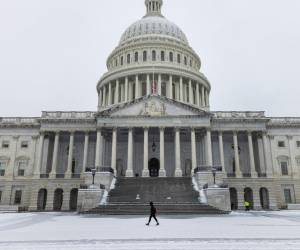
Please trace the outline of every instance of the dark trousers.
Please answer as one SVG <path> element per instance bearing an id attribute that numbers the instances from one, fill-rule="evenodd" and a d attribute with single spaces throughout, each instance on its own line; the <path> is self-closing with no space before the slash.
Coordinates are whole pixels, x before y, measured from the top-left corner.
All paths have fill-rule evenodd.
<path id="1" fill-rule="evenodd" d="M 149 218 L 148 224 L 150 224 L 152 218 L 155 218 L 153 219 L 157 222 L 155 223 L 158 223 L 158 221 L 155 214 L 151 214 Z"/>

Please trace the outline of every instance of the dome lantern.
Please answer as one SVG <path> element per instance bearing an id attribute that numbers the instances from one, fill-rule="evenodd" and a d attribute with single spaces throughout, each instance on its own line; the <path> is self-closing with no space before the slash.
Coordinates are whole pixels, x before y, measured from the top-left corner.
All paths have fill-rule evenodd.
<path id="1" fill-rule="evenodd" d="M 163 1 L 161 0 L 145 0 L 145 3 L 147 12 L 146 16 L 162 16 L 161 12 L 161 8 L 163 4 Z"/>

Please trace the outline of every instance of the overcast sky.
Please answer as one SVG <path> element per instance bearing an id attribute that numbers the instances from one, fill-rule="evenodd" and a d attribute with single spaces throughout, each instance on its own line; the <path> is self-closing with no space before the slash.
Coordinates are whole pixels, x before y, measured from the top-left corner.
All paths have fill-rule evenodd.
<path id="1" fill-rule="evenodd" d="M 97 101 L 96 82 L 106 70 L 106 58 L 118 43 L 122 33 L 128 26 L 145 14 L 144 0 L 0 0 L 0 116 L 40 116 L 42 110 L 96 110 Z M 300 0 L 164 0 L 163 13 L 168 19 L 176 23 L 186 34 L 192 47 L 199 55 L 202 61 L 202 71 L 208 78 L 212 84 L 211 101 L 211 110 L 264 110 L 268 116 L 300 116 Z"/>

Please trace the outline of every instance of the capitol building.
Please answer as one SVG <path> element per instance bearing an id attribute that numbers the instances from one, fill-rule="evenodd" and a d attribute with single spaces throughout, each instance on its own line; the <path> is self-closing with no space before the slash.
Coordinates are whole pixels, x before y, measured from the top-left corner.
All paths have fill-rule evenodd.
<path id="1" fill-rule="evenodd" d="M 26 211 L 64 211 L 81 209 L 88 211 L 100 206 L 107 206 L 111 203 L 147 203 L 148 199 L 170 205 L 195 201 L 192 193 L 198 191 L 200 205 L 204 203 L 219 210 L 244 209 L 244 201 L 248 201 L 252 209 L 261 210 L 286 208 L 290 204 L 300 203 L 300 118 L 268 117 L 261 111 L 230 112 L 214 111 L 210 109 L 210 96 L 213 86 L 201 71 L 202 60 L 190 46 L 187 37 L 179 27 L 164 17 L 162 12 L 163 0 L 145 0 L 146 14 L 139 20 L 128 27 L 122 35 L 118 45 L 107 58 L 107 72 L 102 75 L 97 85 L 98 106 L 96 111 L 84 112 L 44 111 L 40 117 L 0 117 L 0 209 L 8 209 Z M 187 182 L 192 187 L 190 191 Z"/>

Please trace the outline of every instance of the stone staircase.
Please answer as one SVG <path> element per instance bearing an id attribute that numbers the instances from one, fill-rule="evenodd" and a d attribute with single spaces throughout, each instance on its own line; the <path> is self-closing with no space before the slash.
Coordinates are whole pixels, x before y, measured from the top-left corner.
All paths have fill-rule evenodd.
<path id="1" fill-rule="evenodd" d="M 199 193 L 193 189 L 191 178 L 119 178 L 116 183 L 115 189 L 111 190 L 108 199 L 108 204 L 99 206 L 89 211 L 88 213 L 111 215 L 144 215 L 149 213 L 149 202 L 153 201 L 159 214 L 221 214 L 228 213 L 205 204 L 200 204 L 199 199 Z"/>

